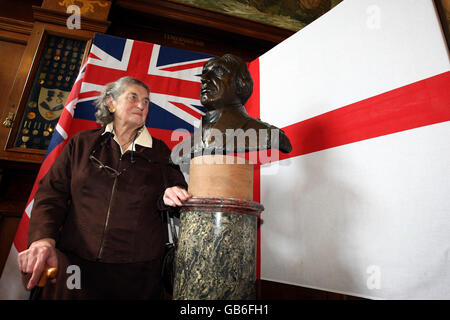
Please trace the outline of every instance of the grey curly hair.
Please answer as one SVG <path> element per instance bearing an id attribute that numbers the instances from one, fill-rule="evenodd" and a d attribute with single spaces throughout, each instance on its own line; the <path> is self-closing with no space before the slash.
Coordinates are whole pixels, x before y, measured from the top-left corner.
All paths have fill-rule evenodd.
<path id="1" fill-rule="evenodd" d="M 110 98 L 114 100 L 118 100 L 117 99 L 129 85 L 137 85 L 141 86 L 147 90 L 148 94 L 150 94 L 150 91 L 147 85 L 143 82 L 137 79 L 130 77 L 126 76 L 119 79 L 113 82 L 107 84 L 104 90 L 100 96 L 94 102 L 97 110 L 95 113 L 96 122 L 104 126 L 113 121 L 114 119 L 114 113 L 110 113 L 107 103 L 107 99 Z"/>

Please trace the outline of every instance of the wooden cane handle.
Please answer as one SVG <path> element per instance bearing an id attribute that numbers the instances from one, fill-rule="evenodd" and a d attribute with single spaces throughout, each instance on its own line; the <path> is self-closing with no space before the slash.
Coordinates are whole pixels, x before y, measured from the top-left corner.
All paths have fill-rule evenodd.
<path id="1" fill-rule="evenodd" d="M 45 287 L 46 284 L 48 279 L 52 279 L 56 277 L 57 272 L 57 268 L 46 265 L 40 279 L 38 284 L 36 285 L 39 287 Z"/>

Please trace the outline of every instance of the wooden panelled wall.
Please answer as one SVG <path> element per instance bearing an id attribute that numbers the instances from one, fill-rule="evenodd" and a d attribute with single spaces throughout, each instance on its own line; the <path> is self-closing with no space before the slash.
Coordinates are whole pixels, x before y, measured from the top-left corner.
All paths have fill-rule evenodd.
<path id="1" fill-rule="evenodd" d="M 56 13 L 60 0 L 24 0 L 20 1 L 0 1 L 0 69 L 0 274 L 9 253 L 16 229 L 43 158 L 43 153 L 16 152 L 6 148 L 7 139 L 22 117 L 15 113 L 12 128 L 7 128 L 2 124 L 10 112 L 20 113 L 20 108 L 13 103 L 20 100 L 16 97 L 26 93 L 25 85 L 28 81 L 28 72 L 35 58 L 37 45 L 32 43 L 38 41 L 34 35 L 38 24 L 42 27 L 61 31 L 64 26 L 64 20 L 67 15 L 62 11 Z M 97 19 L 94 12 L 87 16 L 82 16 L 82 30 L 77 31 L 84 37 L 93 36 L 94 32 L 104 33 L 184 49 L 219 55 L 232 52 L 247 61 L 251 61 L 291 35 L 291 31 L 214 12 L 166 0 L 117 0 L 111 2 L 111 7 L 106 20 Z M 258 299 L 352 299 L 353 297 L 261 280 L 257 284 Z"/>
<path id="2" fill-rule="evenodd" d="M 0 6 L 0 58 L 0 103 L 0 274 L 9 253 L 16 230 L 24 209 L 27 198 L 31 190 L 39 165 L 40 158 L 33 163 L 23 162 L 20 156 L 16 159 L 3 153 L 10 130 L 3 125 L 10 109 L 7 103 L 22 57 L 32 32 L 33 24 L 31 5 L 40 5 L 39 1 L 24 1 L 19 3 L 11 1 L 1 1 Z"/>

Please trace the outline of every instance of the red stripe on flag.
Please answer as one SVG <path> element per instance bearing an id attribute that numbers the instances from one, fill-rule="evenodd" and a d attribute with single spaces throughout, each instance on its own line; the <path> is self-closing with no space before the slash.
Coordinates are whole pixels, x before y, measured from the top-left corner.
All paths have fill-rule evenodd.
<path id="1" fill-rule="evenodd" d="M 247 64 L 253 80 L 253 93 L 245 105 L 247 111 L 250 116 L 256 118 L 260 118 L 260 86 L 259 59 L 255 59 L 255 60 Z M 257 242 L 256 255 L 256 278 L 259 279 L 261 278 L 261 230 L 260 226 L 261 220 L 258 216 Z M 253 187 L 253 200 L 260 203 L 260 164 L 254 164 Z"/>
<path id="2" fill-rule="evenodd" d="M 200 86 L 201 86 L 200 82 L 189 81 L 187 80 L 180 81 L 179 79 L 147 74 L 147 75 L 139 77 L 135 75 L 135 77 L 146 83 L 150 88 L 152 93 L 158 93 L 176 96 L 181 96 L 193 99 L 199 99 Z M 128 71 L 117 70 L 108 68 L 105 68 L 93 65 L 87 65 L 87 75 L 86 82 L 99 84 L 100 85 L 105 85 L 110 82 L 118 79 L 124 76 L 129 75 Z M 148 64 L 145 70 L 148 70 Z"/>
<path id="3" fill-rule="evenodd" d="M 257 225 L 257 237 L 256 260 L 256 278 L 259 279 L 261 278 L 261 218 L 262 217 L 258 216 Z M 253 189 L 254 187 L 253 193 L 254 191 L 253 201 L 257 202 L 261 202 L 260 196 L 260 192 L 261 188 L 260 183 L 260 165 L 255 163 L 254 167 L 253 180 Z"/>
<path id="4" fill-rule="evenodd" d="M 92 59 L 102 60 L 100 58 L 91 52 L 90 52 L 88 56 L 88 58 L 94 58 Z"/>
<path id="5" fill-rule="evenodd" d="M 67 133 L 69 138 L 73 136 L 75 134 L 81 131 L 86 130 L 92 129 L 101 128 L 101 125 L 95 122 L 96 121 L 82 119 L 74 118 L 71 123 L 70 127 Z"/>
<path id="6" fill-rule="evenodd" d="M 185 104 L 177 102 L 169 101 L 171 103 L 178 107 L 178 108 L 191 115 L 198 119 L 200 119 L 202 116 L 199 112 L 192 109 L 185 105 Z"/>
<path id="7" fill-rule="evenodd" d="M 148 73 L 149 65 L 151 58 L 154 46 L 155 45 L 151 43 L 147 43 L 139 41 L 133 41 L 132 49 L 128 64 L 127 71 L 126 75 L 131 77 L 136 78 L 144 82 Z"/>
<path id="8" fill-rule="evenodd" d="M 446 121 L 450 121 L 450 72 L 446 72 L 364 100 L 349 105 L 306 120 L 283 128 L 284 131 L 291 141 L 293 148 L 292 152 L 288 154 L 280 154 L 280 160 L 364 140 Z"/>
<path id="9" fill-rule="evenodd" d="M 14 240 L 14 245 L 17 251 L 19 252 L 23 251 L 27 249 L 27 240 L 28 242 L 27 235 L 29 223 L 29 217 L 24 213 L 19 224 Z"/>
<path id="10" fill-rule="evenodd" d="M 190 69 L 194 68 L 201 67 L 205 64 L 205 61 L 201 61 L 201 62 L 186 64 L 170 67 L 160 69 L 162 70 L 167 71 L 173 71 L 171 72 L 182 70 Z"/>
<path id="11" fill-rule="evenodd" d="M 86 66 L 85 77 L 83 82 L 94 83 L 98 85 L 105 85 L 122 77 L 128 75 L 127 71 L 120 70 L 89 64 Z"/>
<path id="12" fill-rule="evenodd" d="M 101 92 L 97 91 L 90 91 L 88 92 L 80 93 L 78 96 L 78 100 L 94 97 L 97 97 L 101 95 Z"/>
<path id="13" fill-rule="evenodd" d="M 70 124 L 73 118 L 71 113 L 70 112 L 67 108 L 64 108 L 62 113 L 58 121 L 58 123 L 66 132 L 66 128 L 70 127 Z"/>
<path id="14" fill-rule="evenodd" d="M 254 118 L 260 118 L 260 84 L 259 63 L 259 59 L 256 59 L 248 64 L 248 68 L 251 74 L 253 81 L 253 93 L 245 105 L 247 113 Z"/>
<path id="15" fill-rule="evenodd" d="M 76 82 L 75 82 L 67 99 L 66 104 L 66 105 L 70 102 L 75 98 L 77 97 L 80 91 L 82 83 L 82 81 L 84 80 L 80 79 Z"/>
<path id="16" fill-rule="evenodd" d="M 199 99 L 200 88 L 201 86 L 200 82 L 189 81 L 187 80 L 180 81 L 179 79 L 160 76 L 154 75 L 147 75 L 145 81 L 149 86 L 151 88 L 151 92 L 164 94 L 176 96 L 180 96 L 192 99 Z"/>

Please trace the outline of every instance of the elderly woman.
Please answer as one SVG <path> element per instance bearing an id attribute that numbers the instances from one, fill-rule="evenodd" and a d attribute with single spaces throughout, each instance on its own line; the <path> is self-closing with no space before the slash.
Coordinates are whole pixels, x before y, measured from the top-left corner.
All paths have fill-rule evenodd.
<path id="1" fill-rule="evenodd" d="M 169 165 L 170 150 L 163 142 L 151 136 L 145 126 L 149 105 L 149 90 L 146 84 L 136 79 L 125 77 L 107 85 L 104 92 L 97 100 L 96 120 L 105 128 L 82 131 L 72 137 L 45 177 L 41 179 L 35 198 L 29 228 L 29 248 L 18 255 L 19 270 L 32 275 L 27 286 L 29 290 L 36 285 L 46 264 L 59 268 L 56 280 L 42 291 L 42 299 L 136 299 L 159 298 L 161 291 L 161 265 L 166 234 L 159 210 L 179 206 L 190 197 L 184 177 L 177 167 Z"/>

